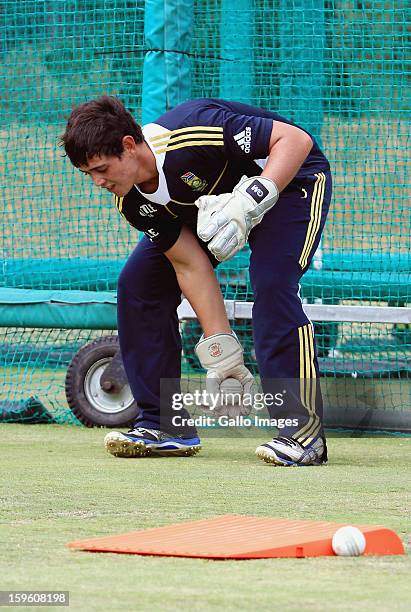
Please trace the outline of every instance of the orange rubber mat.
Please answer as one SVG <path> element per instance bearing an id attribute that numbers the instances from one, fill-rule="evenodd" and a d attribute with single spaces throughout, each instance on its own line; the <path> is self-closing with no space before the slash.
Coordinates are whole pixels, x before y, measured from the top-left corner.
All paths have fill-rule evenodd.
<path id="1" fill-rule="evenodd" d="M 335 531 L 345 524 L 337 523 L 281 519 L 277 518 L 234 515 L 223 515 L 212 518 L 131 532 L 121 535 L 115 535 L 72 542 L 66 546 L 87 551 L 202 558 L 217 559 L 242 559 L 298 557 L 335 556 L 330 542 Z M 404 547 L 396 533 L 382 526 L 370 525 L 355 525 L 363 532 L 366 539 L 365 555 L 389 555 L 404 554 Z"/>

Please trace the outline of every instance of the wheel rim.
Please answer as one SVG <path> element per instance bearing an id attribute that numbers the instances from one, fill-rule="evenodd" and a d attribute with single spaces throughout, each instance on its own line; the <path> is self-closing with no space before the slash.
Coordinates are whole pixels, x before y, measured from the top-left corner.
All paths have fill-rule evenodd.
<path id="1" fill-rule="evenodd" d="M 107 393 L 100 387 L 100 379 L 104 371 L 110 363 L 112 358 L 108 357 L 99 360 L 92 365 L 87 372 L 84 381 L 84 390 L 87 400 L 93 408 L 103 413 L 112 414 L 123 412 L 133 404 L 134 400 L 129 386 L 125 385 L 118 393 Z"/>

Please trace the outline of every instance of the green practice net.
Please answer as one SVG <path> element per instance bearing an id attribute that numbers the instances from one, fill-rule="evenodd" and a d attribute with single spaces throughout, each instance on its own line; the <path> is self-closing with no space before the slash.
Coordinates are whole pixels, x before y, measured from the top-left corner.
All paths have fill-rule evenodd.
<path id="1" fill-rule="evenodd" d="M 29 420 L 42 407 L 57 422 L 74 422 L 64 397 L 64 378 L 68 363 L 81 346 L 115 327 L 115 305 L 103 330 L 96 319 L 88 329 L 70 317 L 70 306 L 65 309 L 66 324 L 53 322 L 50 310 L 32 302 L 33 291 L 41 292 L 48 303 L 51 291 L 63 291 L 70 305 L 73 292 L 115 292 L 118 272 L 140 236 L 120 219 L 110 196 L 99 192 L 64 159 L 56 144 L 72 106 L 104 93 L 119 96 L 140 122 L 143 116 L 143 66 L 148 47 L 144 32 L 145 3 L 125 0 L 3 0 L 0 18 L 0 153 L 2 197 L 0 275 L 0 418 L 15 420 L 19 412 Z M 187 97 L 216 97 L 229 98 L 275 110 L 309 130 L 320 142 L 331 163 L 334 179 L 334 197 L 323 240 L 302 286 L 302 298 L 309 304 L 402 307 L 411 305 L 411 287 L 409 159 L 409 65 L 406 60 L 410 23 L 409 3 L 404 0 L 358 2 L 331 0 L 205 0 L 192 3 L 191 20 L 190 82 L 180 83 Z M 391 411 L 403 421 L 410 404 L 411 325 L 394 320 L 385 323 L 315 322 L 327 403 L 333 406 L 351 405 Z M 219 268 L 218 272 L 225 299 L 253 302 L 247 267 L 249 254 L 247 249 Z M 181 322 L 183 342 L 183 375 L 186 380 L 199 375 L 199 367 L 192 350 L 201 330 L 194 319 Z M 256 372 L 250 319 L 238 319 L 232 322 L 244 345 L 247 364 Z"/>

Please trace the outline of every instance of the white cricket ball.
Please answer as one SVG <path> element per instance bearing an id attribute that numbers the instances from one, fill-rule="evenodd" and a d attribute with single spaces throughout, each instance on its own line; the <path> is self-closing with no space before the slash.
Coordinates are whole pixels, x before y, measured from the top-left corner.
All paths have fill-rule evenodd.
<path id="1" fill-rule="evenodd" d="M 332 540 L 332 548 L 335 554 L 339 556 L 359 556 L 363 554 L 366 546 L 366 541 L 363 533 L 357 527 L 351 526 L 345 526 L 338 529 L 334 534 Z"/>

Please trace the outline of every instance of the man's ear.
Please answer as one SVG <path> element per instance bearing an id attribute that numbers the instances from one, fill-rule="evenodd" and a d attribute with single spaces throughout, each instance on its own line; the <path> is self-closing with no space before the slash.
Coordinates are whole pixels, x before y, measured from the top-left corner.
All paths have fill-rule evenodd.
<path id="1" fill-rule="evenodd" d="M 132 135 L 127 135 L 122 138 L 122 142 L 124 151 L 126 151 L 131 152 L 135 150 L 137 145 Z"/>

